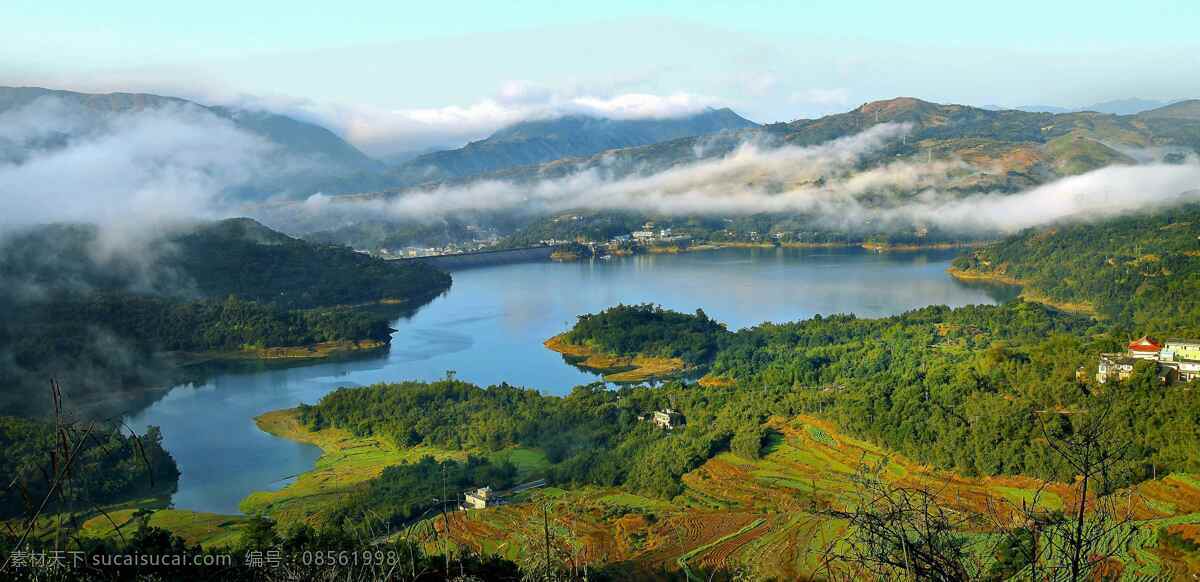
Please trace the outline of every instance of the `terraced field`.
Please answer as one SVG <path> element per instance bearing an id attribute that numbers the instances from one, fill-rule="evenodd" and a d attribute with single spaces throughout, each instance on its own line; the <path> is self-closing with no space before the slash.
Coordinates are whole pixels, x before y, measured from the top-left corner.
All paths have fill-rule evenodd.
<path id="1" fill-rule="evenodd" d="M 624 564 L 642 579 L 690 578 L 705 579 L 712 573 L 742 572 L 758 578 L 799 579 L 825 571 L 832 550 L 840 549 L 848 524 L 818 515 L 818 508 L 850 508 L 857 502 L 851 477 L 862 463 L 879 464 L 886 459 L 882 476 L 894 484 L 935 489 L 942 504 L 957 509 L 991 513 L 1004 520 L 1006 507 L 1034 501 L 1039 483 L 1032 479 L 1012 477 L 972 479 L 928 468 L 838 432 L 833 425 L 812 417 L 772 418 L 762 459 L 752 460 L 722 452 L 682 478 L 685 491 L 673 500 L 652 499 L 614 488 L 587 487 L 567 490 L 552 487 L 521 493 L 511 504 L 431 519 L 413 529 L 433 553 L 442 551 L 446 539 L 456 548 L 518 560 L 533 536 L 542 535 L 541 503 L 549 503 L 554 543 L 581 564 Z M 463 457 L 465 453 L 420 448 L 398 449 L 381 439 L 356 437 L 333 428 L 311 433 L 297 422 L 294 411 L 277 411 L 256 419 L 267 432 L 320 446 L 324 452 L 316 467 L 279 491 L 254 493 L 243 502 L 243 510 L 264 512 L 283 522 L 319 521 L 320 512 L 389 465 L 413 461 L 426 454 L 438 457 Z M 1185 578 L 1200 573 L 1200 556 L 1188 544 L 1200 544 L 1200 477 L 1174 474 L 1138 485 L 1134 499 L 1135 535 L 1109 570 L 1123 574 L 1123 579 Z M 156 503 L 110 509 L 107 516 L 91 516 L 83 530 L 100 537 L 119 535 L 113 525 L 132 532 L 139 520 L 174 531 L 191 542 L 213 547 L 236 541 L 245 518 L 172 510 Z M 545 470 L 548 461 L 538 450 L 514 449 L 496 454 L 517 464 L 525 476 Z M 1065 484 L 1050 484 L 1035 498 L 1044 509 L 1055 510 L 1076 502 L 1073 489 Z M 984 565 L 993 558 L 981 555 Z"/>
<path id="2" fill-rule="evenodd" d="M 794 579 L 823 571 L 830 552 L 844 536 L 846 524 L 813 514 L 814 508 L 850 507 L 856 502 L 850 478 L 860 463 L 878 463 L 886 457 L 885 480 L 904 486 L 930 486 L 945 506 L 1011 518 L 1011 507 L 1033 500 L 1039 484 L 1033 479 L 1012 477 L 972 479 L 930 469 L 838 432 L 830 423 L 808 417 L 770 419 L 771 434 L 764 458 L 751 461 L 729 453 L 720 454 L 684 477 L 685 493 L 668 503 L 614 490 L 594 488 L 557 492 L 553 512 L 554 526 L 579 547 L 585 559 L 632 564 L 647 578 L 664 578 L 669 571 L 702 578 L 713 571 L 742 571 L 762 578 Z M 1193 539 L 1200 538 L 1200 479 L 1189 475 L 1170 475 L 1138 486 L 1135 507 L 1138 531 L 1134 542 L 1123 550 L 1122 563 L 1111 565 L 1128 579 L 1159 575 L 1182 576 L 1200 572 L 1197 557 L 1168 548 L 1158 539 L 1160 530 Z M 542 515 L 532 504 L 515 504 L 456 516 L 449 534 L 457 543 L 485 553 L 501 547 L 505 556 L 514 557 L 521 542 L 511 534 Z M 1073 489 L 1065 484 L 1049 484 L 1036 499 L 1048 511 L 1075 502 Z M 993 558 L 981 556 L 984 565 Z"/>

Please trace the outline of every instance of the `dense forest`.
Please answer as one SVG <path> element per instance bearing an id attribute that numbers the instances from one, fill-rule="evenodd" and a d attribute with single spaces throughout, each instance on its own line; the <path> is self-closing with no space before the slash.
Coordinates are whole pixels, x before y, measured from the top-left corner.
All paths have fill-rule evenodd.
<path id="1" fill-rule="evenodd" d="M 1028 230 L 998 243 L 981 248 L 955 261 L 954 268 L 969 275 L 996 276 L 1017 279 L 1025 284 L 1028 290 L 1058 302 L 1090 305 L 1102 318 L 1126 331 L 1127 335 L 1194 335 L 1200 327 L 1200 205 L 1195 204 L 1156 212 L 1120 217 L 1093 223 L 1063 224 Z"/>
<path id="2" fill-rule="evenodd" d="M 120 235 L 85 225 L 51 225 L 9 236 L 0 242 L 0 306 L 7 315 L 0 325 L 0 400 L 11 413 L 32 414 L 45 404 L 41 398 L 26 398 L 55 376 L 74 394 L 110 394 L 127 387 L 142 387 L 166 382 L 171 363 L 159 354 L 170 351 L 204 352 L 307 345 L 334 340 L 388 340 L 390 313 L 353 309 L 358 305 L 387 302 L 391 311 L 415 308 L 448 288 L 450 275 L 419 263 L 385 261 L 338 247 L 316 245 L 288 237 L 247 219 L 233 219 L 183 228 L 142 242 L 109 240 Z"/>
<path id="3" fill-rule="evenodd" d="M 628 305 L 621 304 L 594 315 L 587 314 L 579 316 L 576 324 L 564 338 L 570 343 L 589 346 L 606 353 L 626 356 L 643 355 L 666 357 L 678 357 L 691 364 L 706 362 L 715 354 L 718 343 L 728 333 L 724 325 L 712 320 L 700 309 L 693 316 L 674 312 L 652 304 Z"/>
<path id="4" fill-rule="evenodd" d="M 550 478 L 561 483 L 589 483 L 626 486 L 635 491 L 668 498 L 680 492 L 679 477 L 725 447 L 738 430 L 755 430 L 765 410 L 754 404 L 750 394 L 728 393 L 719 402 L 737 401 L 739 406 L 691 405 L 698 393 L 685 391 L 678 383 L 665 389 L 627 387 L 613 391 L 600 384 L 576 387 L 567 397 L 545 396 L 534 390 L 501 385 L 484 388 L 457 381 L 426 383 L 411 382 L 341 389 L 324 397 L 317 405 L 301 407 L 301 418 L 311 430 L 337 426 L 361 435 L 383 435 L 401 446 L 422 444 L 458 450 L 493 451 L 516 445 L 543 449 L 552 465 Z M 665 438 L 662 431 L 638 419 L 639 415 L 669 406 L 673 398 L 690 414 L 688 427 Z"/>
<path id="5" fill-rule="evenodd" d="M 17 365 L 32 365 L 51 352 L 76 358 L 87 349 L 88 336 L 73 332 L 79 326 L 117 330 L 128 345 L 151 351 L 227 351 L 258 347 L 299 346 L 328 341 L 365 339 L 386 340 L 391 330 L 384 319 L 348 308 L 285 310 L 270 304 L 244 300 L 232 295 L 223 300 L 178 301 L 152 296 L 95 293 L 46 303 L 14 317 L 24 333 L 6 338 L 0 329 L 0 340 L 11 347 Z"/>
<path id="6" fill-rule="evenodd" d="M 31 514 L 44 499 L 51 498 L 53 503 L 46 513 L 62 511 L 88 511 L 94 506 L 135 496 L 173 491 L 179 472 L 174 460 L 162 447 L 160 430 L 150 426 L 145 433 L 135 438 L 107 424 L 67 427 L 50 422 L 0 416 L 0 481 L 5 485 L 0 491 L 0 517 L 7 518 Z M 74 458 L 70 471 L 65 471 L 69 458 Z M 56 487 L 56 475 L 66 475 Z"/>
<path id="7" fill-rule="evenodd" d="M 181 270 L 194 281 L 201 296 L 221 298 L 233 294 L 243 298 L 272 304 L 285 308 L 309 308 L 321 306 L 350 305 L 387 300 L 419 304 L 444 291 L 450 284 L 450 276 L 418 261 L 389 261 L 354 251 L 344 246 L 310 243 L 275 232 L 252 220 L 243 218 L 226 220 L 202 226 L 191 232 L 168 240 L 174 252 L 167 254 L 167 267 Z"/>

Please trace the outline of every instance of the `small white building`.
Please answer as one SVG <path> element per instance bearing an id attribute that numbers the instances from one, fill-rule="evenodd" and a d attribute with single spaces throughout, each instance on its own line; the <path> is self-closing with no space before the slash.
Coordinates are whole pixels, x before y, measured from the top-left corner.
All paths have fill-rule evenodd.
<path id="1" fill-rule="evenodd" d="M 685 422 L 683 415 L 678 412 L 668 408 L 659 411 L 655 411 L 648 416 L 639 416 L 639 420 L 647 420 L 660 428 L 667 430 L 672 430 L 683 426 Z"/>
<path id="2" fill-rule="evenodd" d="M 640 241 L 645 240 L 650 240 L 655 237 L 655 233 L 650 230 L 642 230 L 640 231 L 636 231 L 632 233 L 632 237 L 636 240 Z"/>
<path id="3" fill-rule="evenodd" d="M 1096 377 L 1097 383 L 1104 384 L 1111 380 L 1120 381 L 1128 379 L 1132 374 L 1134 369 L 1134 365 L 1137 359 L 1129 355 L 1116 353 L 1106 353 L 1100 355 L 1100 360 Z"/>
<path id="4" fill-rule="evenodd" d="M 1200 378 L 1200 340 L 1168 339 L 1160 353 L 1160 360 L 1165 363 L 1174 363 L 1180 381 L 1190 382 Z"/>
<path id="5" fill-rule="evenodd" d="M 469 491 L 464 494 L 464 500 L 463 509 L 482 509 L 499 504 L 500 498 L 488 487 L 486 486 L 473 491 Z"/>

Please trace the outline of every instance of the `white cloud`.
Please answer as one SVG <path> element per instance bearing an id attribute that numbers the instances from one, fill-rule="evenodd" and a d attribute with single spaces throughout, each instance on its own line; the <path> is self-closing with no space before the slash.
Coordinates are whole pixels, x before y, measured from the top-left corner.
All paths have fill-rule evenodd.
<path id="1" fill-rule="evenodd" d="M 619 119 L 670 118 L 693 114 L 720 103 L 717 99 L 685 92 L 663 95 L 644 93 L 628 93 L 609 95 L 581 94 L 555 91 L 547 87 L 526 81 L 513 81 L 503 84 L 495 95 L 470 104 L 425 108 L 389 108 L 366 105 L 347 105 L 277 97 L 231 96 L 215 96 L 209 100 L 244 108 L 261 109 L 290 115 L 329 127 L 368 154 L 379 156 L 434 147 L 457 147 L 469 141 L 483 138 L 501 128 L 524 120 L 543 119 L 572 114 L 579 114 Z"/>
<path id="2" fill-rule="evenodd" d="M 23 155 L 0 163 L 0 231 L 23 226 L 51 222 L 84 222 L 140 228 L 159 222 L 213 216 L 223 204 L 221 198 L 226 189 L 255 180 L 275 168 L 267 161 L 275 149 L 270 143 L 198 107 L 170 105 L 139 111 L 98 116 L 79 105 L 45 96 L 28 105 L 5 113 L 0 121 L 0 152 L 5 143 Z M 56 141 L 38 146 L 36 140 L 70 130 L 69 137 L 59 134 Z"/>

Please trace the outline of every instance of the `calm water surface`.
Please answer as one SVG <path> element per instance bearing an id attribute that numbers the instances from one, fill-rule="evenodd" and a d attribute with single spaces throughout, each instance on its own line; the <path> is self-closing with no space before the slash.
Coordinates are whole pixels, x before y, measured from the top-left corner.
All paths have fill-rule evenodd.
<path id="1" fill-rule="evenodd" d="M 280 488 L 292 477 L 311 468 L 320 449 L 267 435 L 256 428 L 252 417 L 268 411 L 316 401 L 338 387 L 408 379 L 438 380 L 454 369 L 458 378 L 484 385 L 502 382 L 532 387 L 551 394 L 565 394 L 573 386 L 598 379 L 565 363 L 560 356 L 541 346 L 546 339 L 569 328 L 577 315 L 594 312 L 616 304 L 650 302 L 687 313 L 699 308 L 733 330 L 767 321 L 784 322 L 819 314 L 852 313 L 867 317 L 891 315 L 930 304 L 962 305 L 995 303 L 1011 296 L 1005 289 L 962 284 L 944 273 L 956 251 L 926 251 L 910 253 L 874 253 L 857 249 L 729 249 L 701 253 L 639 256 L 577 263 L 533 263 L 497 266 L 454 272 L 452 289 L 410 317 L 398 320 L 389 352 L 373 357 L 290 368 L 218 373 L 202 385 L 174 386 L 163 398 L 128 419 L 138 431 L 149 425 L 162 426 L 165 444 L 183 471 L 173 501 L 177 508 L 236 514 L 238 502 L 252 491 Z"/>

